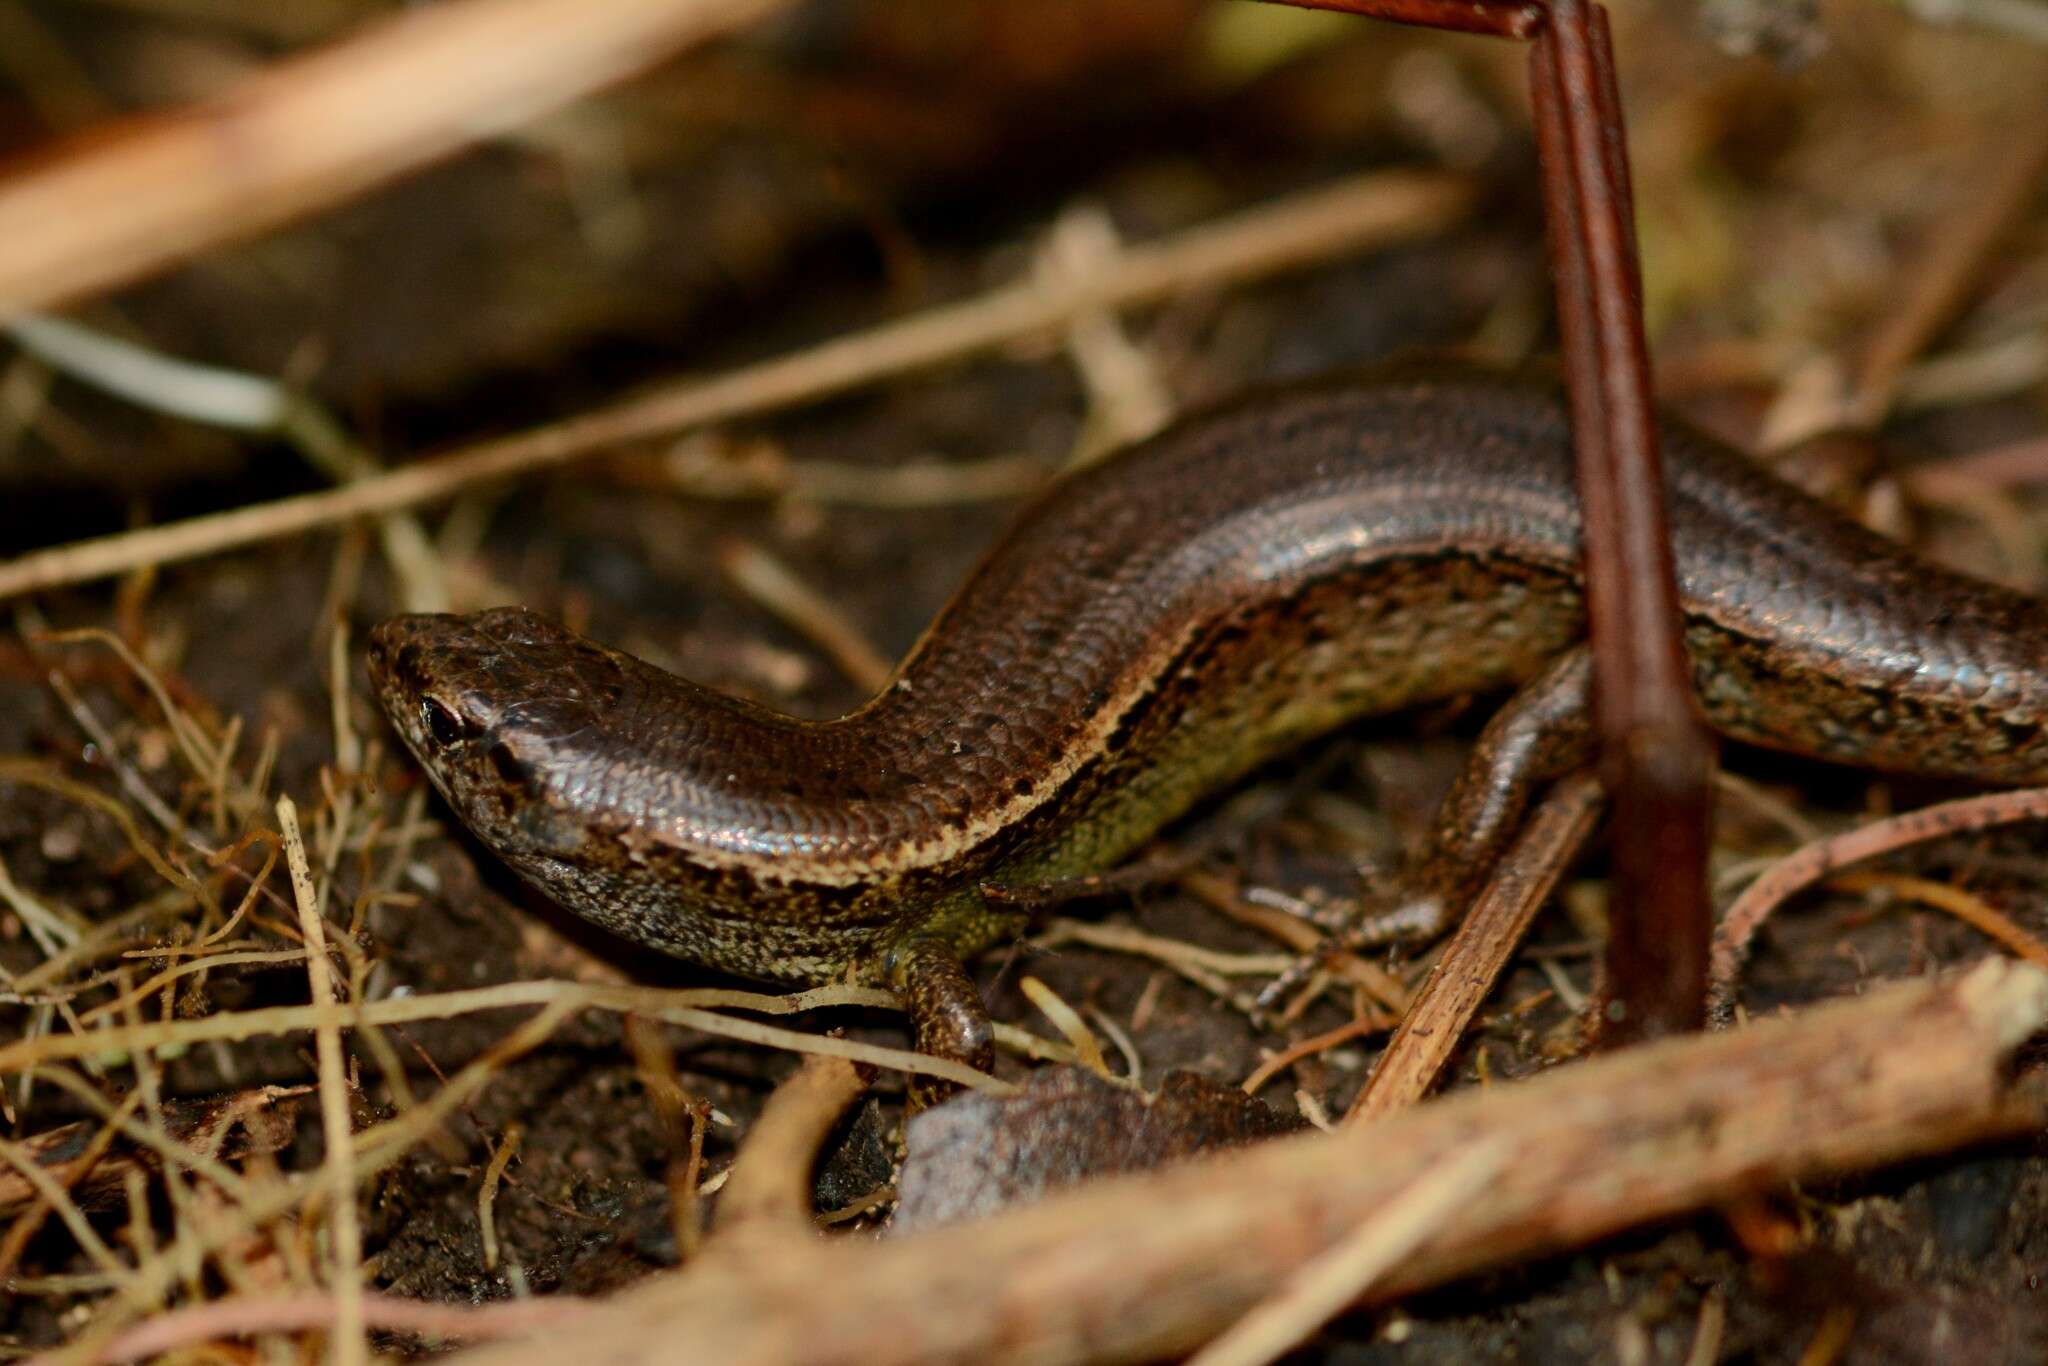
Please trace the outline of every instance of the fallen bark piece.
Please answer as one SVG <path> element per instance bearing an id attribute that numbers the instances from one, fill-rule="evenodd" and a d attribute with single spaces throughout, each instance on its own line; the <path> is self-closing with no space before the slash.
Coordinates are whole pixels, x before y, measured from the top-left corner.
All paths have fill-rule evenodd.
<path id="1" fill-rule="evenodd" d="M 1168 1074 L 1157 1095 L 1147 1096 L 1112 1084 L 1079 1068 L 1042 1068 L 1012 1097 L 968 1093 L 911 1119 L 892 1232 L 901 1235 L 984 1216 L 1092 1178 L 1151 1170 L 1194 1155 L 1279 1136 L 1304 1126 L 1233 1087 L 1222 1086 L 1185 1071 Z"/>
<path id="2" fill-rule="evenodd" d="M 1890 985 L 1861 998 L 1727 1033 L 1668 1040 L 1560 1069 L 1530 1081 L 1460 1094 L 1336 1133 L 1285 1139 L 1143 1176 L 1110 1180 L 994 1217 L 879 1243 L 847 1243 L 794 1234 L 772 1250 L 753 1240 L 740 1257 L 709 1247 L 696 1264 L 655 1278 L 578 1321 L 575 1331 L 464 1354 L 467 1366 L 552 1366 L 563 1359 L 618 1365 L 678 1359 L 760 1363 L 1045 1362 L 1146 1359 L 1190 1349 L 1212 1337 L 1430 1173 L 1488 1141 L 1506 1145 L 1484 1196 L 1443 1212 L 1432 1233 L 1367 1293 L 1376 1302 L 1784 1183 L 1849 1172 L 2028 1129 L 2042 1121 L 2042 1096 L 2008 1084 L 2003 1062 L 2019 1042 L 2048 1024 L 2048 974 L 2024 965 L 1991 960 L 1958 977 Z"/>

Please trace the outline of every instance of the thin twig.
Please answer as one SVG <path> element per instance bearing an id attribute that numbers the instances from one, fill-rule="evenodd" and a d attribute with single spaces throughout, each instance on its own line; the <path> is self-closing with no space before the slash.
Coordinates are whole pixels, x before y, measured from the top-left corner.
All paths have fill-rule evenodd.
<path id="1" fill-rule="evenodd" d="M 812 1224 L 809 1174 L 819 1148 L 839 1116 L 867 1087 L 859 1069 L 840 1058 L 813 1058 L 772 1094 L 733 1164 L 720 1205 L 720 1222 L 713 1236 L 713 1247 L 735 1235 L 751 1238 L 809 1233 Z"/>
<path id="2" fill-rule="evenodd" d="M 1082 467 L 1118 448 L 1154 434 L 1173 416 L 1173 403 L 1153 358 L 1130 340 L 1118 316 L 1107 307 L 1080 312 L 1065 327 L 1065 348 L 1090 399 L 1081 435 L 1068 461 L 1070 469 Z M 1101 207 L 1090 204 L 1071 207 L 1059 216 L 1041 244 L 1035 266 L 1042 277 L 1057 282 L 1062 275 L 1092 275 L 1117 254 L 1122 244 L 1112 219 Z"/>
<path id="3" fill-rule="evenodd" d="M 2048 437 L 2036 436 L 1926 462 L 1900 472 L 1901 480 L 1915 497 L 1933 500 L 1953 500 L 1993 490 L 2004 490 L 2048 481 Z"/>
<path id="4" fill-rule="evenodd" d="M 1305 919 L 1273 907 L 1250 903 L 1223 879 L 1209 873 L 1191 873 L 1180 878 L 1180 885 L 1196 897 L 1233 920 L 1264 932 L 1304 954 L 1317 951 L 1325 936 Z M 1397 977 L 1373 962 L 1346 954 L 1328 965 L 1327 974 L 1364 989 L 1375 1001 L 1398 1013 L 1407 1010 L 1413 994 Z"/>
<path id="5" fill-rule="evenodd" d="M 939 507 L 1020 499 L 1043 488 L 1057 473 L 1056 467 L 1039 455 L 995 455 L 963 462 L 923 458 L 882 466 L 841 461 L 790 459 L 770 441 L 724 441 L 719 433 L 703 432 L 683 437 L 654 461 L 620 460 L 610 470 L 620 482 L 706 500 L 791 499 L 809 503 L 887 509 Z"/>
<path id="6" fill-rule="evenodd" d="M 851 682 L 870 694 L 878 694 L 888 685 L 894 667 L 835 603 L 813 588 L 778 558 L 754 542 L 735 536 L 720 540 L 717 560 L 728 581 L 754 601 L 818 646 Z"/>
<path id="7" fill-rule="evenodd" d="M 1432 1087 L 1563 872 L 1591 836 L 1605 806 L 1600 786 L 1589 774 L 1565 780 L 1534 813 L 1477 901 L 1462 921 L 1346 1117 L 1351 1123 L 1365 1120 L 1417 1102 Z"/>
<path id="8" fill-rule="evenodd" d="M 1393 1016 L 1383 1011 L 1374 1010 L 1366 1013 L 1336 1028 L 1302 1040 L 1267 1058 L 1241 1084 L 1241 1089 L 1248 1095 L 1256 1095 L 1273 1076 L 1302 1059 L 1318 1054 L 1365 1035 L 1391 1029 L 1397 1022 Z"/>
<path id="9" fill-rule="evenodd" d="M 695 1255 L 703 1236 L 700 1193 L 705 1135 L 714 1113 L 711 1104 L 690 1094 L 684 1087 L 664 1031 L 639 1016 L 627 1016 L 624 1023 L 624 1037 L 642 1079 L 643 1088 L 671 1141 L 666 1174 L 670 1197 L 670 1219 L 676 1240 L 679 1260 L 686 1261 Z"/>
<path id="10" fill-rule="evenodd" d="M 2026 820 L 2048 819 L 2048 788 L 2028 788 L 1994 793 L 1943 803 L 1894 816 L 1810 844 L 1783 859 L 1748 888 L 1722 917 L 1713 942 L 1709 1000 L 1712 1018 L 1724 1025 L 1731 1019 L 1741 971 L 1754 936 L 1775 909 L 1798 892 L 1850 864 L 1923 841 Z"/>
<path id="11" fill-rule="evenodd" d="M 0 187 L 0 317 L 45 307 L 136 279 L 223 241 L 247 238 L 355 194 L 646 68 L 667 56 L 753 22 L 778 8 L 778 0 L 617 0 L 595 7 L 582 0 L 465 0 L 410 10 L 340 43 L 283 61 L 188 109 L 88 129 L 72 142 L 45 149 Z"/>
<path id="12" fill-rule="evenodd" d="M 1701 1305 L 1691 1346 L 1682 1366 L 1712 1366 L 1721 1360 L 1720 1347 L 1725 1327 L 1726 1313 L 1726 1298 L 1718 1288 L 1709 1292 Z"/>

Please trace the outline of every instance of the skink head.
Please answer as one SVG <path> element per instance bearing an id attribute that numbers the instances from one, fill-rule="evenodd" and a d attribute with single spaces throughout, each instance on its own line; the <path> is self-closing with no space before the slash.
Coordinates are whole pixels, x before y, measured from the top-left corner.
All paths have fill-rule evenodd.
<path id="1" fill-rule="evenodd" d="M 785 829 L 792 808 L 787 776 L 817 767 L 792 741 L 803 724 L 717 693 L 595 644 L 524 609 L 501 609 L 471 616 L 415 615 L 384 621 L 370 635 L 367 658 L 375 694 L 394 726 L 457 817 L 508 865 L 571 912 L 622 936 L 682 957 L 759 977 L 822 982 L 865 953 L 895 916 L 896 898 L 874 898 L 843 876 L 823 883 L 806 877 L 823 837 Z"/>
<path id="2" fill-rule="evenodd" d="M 615 657 L 541 616 L 522 608 L 502 608 L 469 616 L 407 615 L 381 622 L 371 633 L 366 657 L 375 694 L 393 725 L 455 812 L 488 844 L 509 856 L 567 856 L 583 841 L 584 827 L 576 817 L 579 789 L 602 776 L 591 771 L 588 757 L 603 750 L 594 742 L 621 699 L 623 679 Z"/>

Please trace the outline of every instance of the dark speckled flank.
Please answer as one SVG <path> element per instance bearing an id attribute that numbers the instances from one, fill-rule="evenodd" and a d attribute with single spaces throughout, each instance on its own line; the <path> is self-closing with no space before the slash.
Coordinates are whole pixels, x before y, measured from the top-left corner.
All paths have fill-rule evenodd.
<path id="1" fill-rule="evenodd" d="M 1295 388 L 1197 417 L 1065 483 L 1026 513 L 953 599 L 882 695 L 839 721 L 807 723 L 699 687 L 519 610 L 392 619 L 373 632 L 369 664 L 380 701 L 453 810 L 513 867 L 581 916 L 663 951 L 758 977 L 813 983 L 845 972 L 900 981 L 927 1004 L 920 1039 L 959 1057 L 958 1000 L 933 963 L 977 950 L 1012 928 L 977 888 L 1064 878 L 1112 864 L 1199 798 L 1273 756 L 1353 718 L 1541 678 L 1490 726 L 1410 877 L 1382 897 L 1411 929 L 1437 926 L 1510 839 L 1532 785 L 1584 759 L 1584 669 L 1566 657 L 1584 631 L 1566 428 L 1558 399 L 1546 390 L 1473 374 Z M 1925 564 L 1675 423 L 1666 438 L 1676 558 L 1702 703 L 1715 726 L 1742 739 L 1860 765 L 2012 783 L 2048 779 L 2048 614 L 2034 600 Z"/>

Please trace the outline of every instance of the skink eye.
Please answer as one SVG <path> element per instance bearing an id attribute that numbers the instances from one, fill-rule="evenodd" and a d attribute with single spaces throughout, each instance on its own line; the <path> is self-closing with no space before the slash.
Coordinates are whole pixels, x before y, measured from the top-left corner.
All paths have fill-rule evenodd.
<path id="1" fill-rule="evenodd" d="M 445 746 L 454 744 L 465 735 L 465 727 L 460 720 L 448 707 L 430 698 L 421 700 L 420 713 L 423 726 L 436 744 Z"/>

